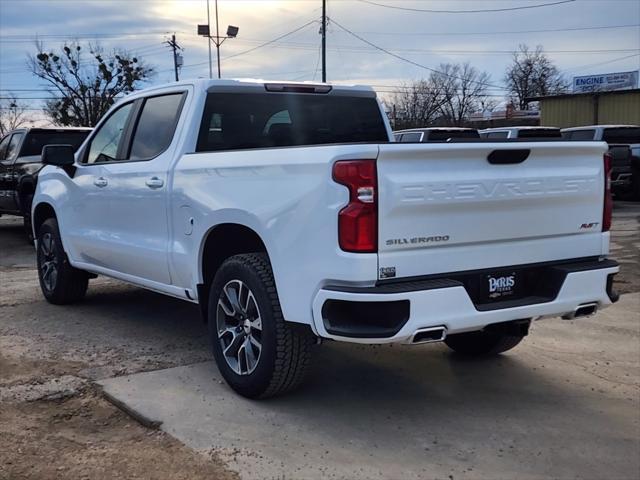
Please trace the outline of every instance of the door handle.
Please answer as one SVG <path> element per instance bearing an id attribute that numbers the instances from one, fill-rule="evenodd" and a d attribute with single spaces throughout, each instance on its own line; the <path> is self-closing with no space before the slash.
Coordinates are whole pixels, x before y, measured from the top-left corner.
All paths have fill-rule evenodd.
<path id="1" fill-rule="evenodd" d="M 106 187 L 108 184 L 108 180 L 103 177 L 99 177 L 94 180 L 94 185 L 100 188 Z"/>
<path id="2" fill-rule="evenodd" d="M 164 181 L 158 177 L 154 176 L 149 179 L 145 182 L 148 187 L 154 189 L 160 188 L 164 185 Z"/>

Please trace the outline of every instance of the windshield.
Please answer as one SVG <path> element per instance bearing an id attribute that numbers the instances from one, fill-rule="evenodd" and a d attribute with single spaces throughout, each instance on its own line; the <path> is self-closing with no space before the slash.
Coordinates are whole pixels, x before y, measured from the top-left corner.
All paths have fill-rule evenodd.
<path id="1" fill-rule="evenodd" d="M 621 128 L 608 128 L 604 130 L 603 139 L 606 142 L 612 144 L 618 143 L 625 144 L 636 144 L 640 143 L 640 127 L 623 127 Z"/>
<path id="2" fill-rule="evenodd" d="M 55 144 L 73 145 L 74 151 L 78 149 L 84 140 L 88 135 L 90 131 L 82 131 L 52 130 L 50 131 L 33 131 L 28 133 L 22 147 L 20 156 L 40 156 L 44 145 Z"/>
<path id="3" fill-rule="evenodd" d="M 207 151 L 311 145 L 338 143 L 389 142 L 381 111 L 374 97 L 355 97 L 319 94 L 259 93 L 209 93 L 207 100 L 199 136 L 197 151 Z"/>

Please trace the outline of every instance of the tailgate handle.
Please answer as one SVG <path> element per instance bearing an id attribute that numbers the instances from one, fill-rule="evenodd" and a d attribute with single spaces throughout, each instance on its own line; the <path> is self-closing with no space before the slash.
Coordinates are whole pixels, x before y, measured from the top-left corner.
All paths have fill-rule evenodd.
<path id="1" fill-rule="evenodd" d="M 490 153 L 487 157 L 488 162 L 491 164 L 501 165 L 508 164 L 518 164 L 524 162 L 528 157 L 530 153 L 530 149 L 506 149 L 504 150 L 495 150 Z"/>

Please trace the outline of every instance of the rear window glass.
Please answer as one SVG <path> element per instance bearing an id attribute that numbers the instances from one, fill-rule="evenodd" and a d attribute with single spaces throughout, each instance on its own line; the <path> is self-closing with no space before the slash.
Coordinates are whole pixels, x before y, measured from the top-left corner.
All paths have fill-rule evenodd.
<path id="1" fill-rule="evenodd" d="M 604 130 L 603 140 L 609 143 L 635 144 L 640 143 L 640 128 L 632 127 L 634 128 L 608 128 Z"/>
<path id="2" fill-rule="evenodd" d="M 526 130 L 520 130 L 518 136 L 520 138 L 561 138 L 562 136 L 560 129 L 528 129 Z"/>
<path id="3" fill-rule="evenodd" d="M 576 130 L 574 131 L 563 132 L 562 135 L 563 138 L 569 140 L 584 140 L 586 141 L 594 139 L 595 130 Z"/>
<path id="4" fill-rule="evenodd" d="M 420 132 L 412 132 L 410 133 L 404 133 L 400 141 L 404 143 L 415 142 L 419 142 L 421 141 L 422 133 Z"/>
<path id="5" fill-rule="evenodd" d="M 51 131 L 29 132 L 23 144 L 21 151 L 20 156 L 37 156 L 41 155 L 43 147 L 50 144 L 56 144 L 73 145 L 74 151 L 78 149 L 90 132 L 88 131 Z"/>
<path id="6" fill-rule="evenodd" d="M 508 138 L 508 132 L 506 131 L 501 131 L 499 132 L 488 132 L 485 134 L 487 138 L 491 139 L 500 138 Z"/>
<path id="7" fill-rule="evenodd" d="M 478 132 L 474 130 L 435 130 L 427 133 L 428 137 L 427 138 L 428 141 L 445 141 L 450 138 L 481 138 Z"/>
<path id="8" fill-rule="evenodd" d="M 368 98 L 318 94 L 263 93 L 210 93 L 207 99 L 198 141 L 197 152 L 209 151 L 345 143 L 374 142 L 389 142 L 382 115 L 375 98 Z"/>

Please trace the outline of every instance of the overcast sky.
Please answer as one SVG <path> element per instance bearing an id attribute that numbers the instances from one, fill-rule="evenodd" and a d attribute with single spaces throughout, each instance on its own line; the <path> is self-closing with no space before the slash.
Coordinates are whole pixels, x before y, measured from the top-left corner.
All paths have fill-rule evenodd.
<path id="1" fill-rule="evenodd" d="M 373 44 L 426 67 L 435 68 L 442 62 L 468 62 L 489 73 L 493 84 L 501 85 L 505 68 L 518 44 L 542 45 L 556 64 L 567 76 L 636 70 L 640 68 L 640 0 L 576 0 L 538 8 L 512 9 L 559 2 L 555 0 L 419 0 L 328 0 L 328 16 L 335 21 L 328 28 L 328 81 L 376 84 L 383 96 L 396 85 L 429 75 L 427 70 L 388 55 L 343 30 L 348 29 Z M 157 69 L 153 84 L 173 81 L 172 58 L 169 47 L 161 43 L 173 32 L 183 49 L 184 63 L 180 78 L 208 77 L 207 40 L 196 35 L 196 24 L 207 22 L 206 0 L 0 0 L 0 97 L 12 92 L 36 108 L 44 94 L 41 83 L 26 70 L 26 55 L 35 51 L 34 41 L 37 36 L 49 48 L 57 48 L 66 40 L 98 43 L 106 49 L 116 47 L 130 50 Z M 321 78 L 319 61 L 321 0 L 219 0 L 220 27 L 223 32 L 228 24 L 240 26 L 238 38 L 225 41 L 222 50 L 223 77 L 231 78 L 245 77 L 294 80 L 317 80 Z M 303 26 L 307 26 L 273 44 L 242 53 Z M 446 13 L 437 11 L 500 10 L 513 10 L 469 13 Z M 491 93 L 499 98 L 504 92 L 495 87 Z M 210 0 L 213 24 L 214 0 Z"/>

